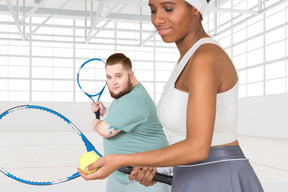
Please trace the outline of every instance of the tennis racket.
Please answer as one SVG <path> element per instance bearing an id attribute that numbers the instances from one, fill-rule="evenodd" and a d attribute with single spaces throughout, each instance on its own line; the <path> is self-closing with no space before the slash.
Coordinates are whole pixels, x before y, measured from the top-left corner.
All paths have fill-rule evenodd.
<path id="1" fill-rule="evenodd" d="M 159 173 L 156 173 L 153 179 L 155 181 L 157 181 L 168 184 L 168 185 L 172 185 L 172 182 L 173 176 L 170 176 Z M 126 167 L 122 167 L 117 170 L 121 172 L 124 173 L 129 174 L 133 171 L 133 167 L 132 166 L 128 166 Z"/>
<path id="2" fill-rule="evenodd" d="M 77 82 L 79 87 L 83 93 L 87 96 L 95 103 L 94 97 L 97 97 L 98 102 L 106 86 L 105 62 L 103 60 L 96 58 L 92 59 L 86 61 L 81 65 L 77 74 Z M 97 119 L 100 119 L 99 109 L 95 114 Z M 97 78 L 97 82 L 96 84 L 96 80 Z"/>
<path id="3" fill-rule="evenodd" d="M 88 151 L 95 151 L 101 158 L 101 154 L 86 137 L 71 121 L 61 114 L 51 109 L 45 107 L 34 105 L 20 105 L 7 110 L 0 115 L 0 171 L 10 178 L 26 184 L 37 185 L 51 185 L 68 181 L 76 178 L 80 176 L 77 170 L 79 158 L 84 153 Z M 156 176 L 155 181 L 167 183 L 170 178 L 160 177 Z M 130 173 L 132 168 L 120 168 L 121 172 Z"/>

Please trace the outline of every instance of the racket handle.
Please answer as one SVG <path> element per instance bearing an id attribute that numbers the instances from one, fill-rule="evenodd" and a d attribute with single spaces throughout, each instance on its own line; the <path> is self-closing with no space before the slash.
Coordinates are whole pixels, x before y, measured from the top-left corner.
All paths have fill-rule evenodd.
<path id="1" fill-rule="evenodd" d="M 96 119 L 100 119 L 100 109 L 97 111 L 96 110 L 95 117 L 96 115 Z"/>
<path id="2" fill-rule="evenodd" d="M 154 175 L 153 181 L 155 181 L 163 183 L 170 185 L 172 185 L 172 182 L 173 176 L 166 175 L 159 173 L 156 172 L 155 177 Z M 117 170 L 123 173 L 130 174 L 132 172 L 133 168 L 132 166 L 128 166 L 126 167 L 122 167 Z"/>

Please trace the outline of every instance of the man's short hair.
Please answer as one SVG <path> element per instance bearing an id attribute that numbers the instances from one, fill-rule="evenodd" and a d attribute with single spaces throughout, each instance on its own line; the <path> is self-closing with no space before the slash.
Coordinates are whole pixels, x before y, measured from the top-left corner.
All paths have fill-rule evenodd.
<path id="1" fill-rule="evenodd" d="M 131 60 L 122 53 L 116 53 L 109 56 L 110 57 L 106 60 L 106 64 L 105 67 L 107 66 L 111 66 L 116 64 L 120 64 L 122 65 L 124 69 L 128 70 L 132 70 L 132 65 Z"/>

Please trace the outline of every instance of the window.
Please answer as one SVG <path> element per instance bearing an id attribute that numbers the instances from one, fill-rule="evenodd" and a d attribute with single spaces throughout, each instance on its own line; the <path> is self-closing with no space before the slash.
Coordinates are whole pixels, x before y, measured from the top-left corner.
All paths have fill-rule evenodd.
<path id="1" fill-rule="evenodd" d="M 156 32 L 151 22 L 126 22 L 122 20 L 112 22 L 100 21 L 98 26 L 100 30 L 93 30 L 90 42 L 85 44 L 86 36 L 89 30 L 90 22 L 80 18 L 61 18 L 53 17 L 44 23 L 46 18 L 33 16 L 31 20 L 34 25 L 29 26 L 30 18 L 26 23 L 25 32 L 27 40 L 22 42 L 17 28 L 10 15 L 1 14 L 0 23 L 0 101 L 45 101 L 52 102 L 56 101 L 67 102 L 91 102 L 88 98 L 80 91 L 75 80 L 80 65 L 87 60 L 95 57 L 105 60 L 112 54 L 116 52 L 121 52 L 128 56 L 132 61 L 136 77 L 142 82 L 156 103 L 159 99 L 165 83 L 169 77 L 179 58 L 179 54 L 174 44 L 165 44 Z M 240 85 L 239 90 L 239 97 L 246 97 L 286 93 L 288 92 L 288 16 L 288 3 L 277 0 L 262 1 L 264 9 L 259 14 L 255 14 L 251 11 L 258 11 L 258 0 L 238 0 L 236 1 L 224 1 L 217 4 L 224 10 L 209 11 L 204 17 L 203 25 L 212 37 L 218 40 L 232 60 L 238 72 Z M 111 101 L 108 90 L 102 96 L 103 100 Z M 272 5 L 279 2 L 278 6 Z"/>

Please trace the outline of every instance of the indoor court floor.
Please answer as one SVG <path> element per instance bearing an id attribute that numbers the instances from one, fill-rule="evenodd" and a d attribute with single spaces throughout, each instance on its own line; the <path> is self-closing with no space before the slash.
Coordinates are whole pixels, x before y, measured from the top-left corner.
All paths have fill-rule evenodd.
<path id="1" fill-rule="evenodd" d="M 250 161 L 262 184 L 265 192 L 288 192 L 288 155 L 287 151 L 288 147 L 288 140 L 282 139 L 268 138 L 252 136 L 245 136 L 241 135 L 238 136 L 240 144 L 245 155 Z M 18 191 L 25 192 L 64 192 L 85 191 L 85 190 L 101 192 L 105 192 L 106 184 L 106 180 L 92 181 L 86 181 L 80 178 L 64 183 L 51 186 L 33 186 L 20 183 L 8 178 L 2 174 L 0 174 L 0 180 L 1 192 L 14 192 Z"/>
<path id="2" fill-rule="evenodd" d="M 244 153 L 249 160 L 258 176 L 263 186 L 265 192 L 288 192 L 288 152 L 287 154 L 288 146 L 288 139 L 281 139 L 269 138 L 250 136 L 238 136 L 240 144 Z"/>

